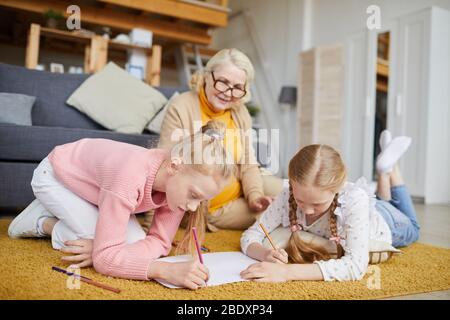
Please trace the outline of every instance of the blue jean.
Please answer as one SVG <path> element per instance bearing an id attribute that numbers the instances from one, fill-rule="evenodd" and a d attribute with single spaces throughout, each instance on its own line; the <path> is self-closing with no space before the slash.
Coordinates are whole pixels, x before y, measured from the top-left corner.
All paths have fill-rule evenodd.
<path id="1" fill-rule="evenodd" d="M 404 184 L 399 186 L 391 187 L 391 201 L 382 200 L 378 198 L 375 206 L 377 210 L 382 216 L 387 223 L 392 233 L 392 245 L 395 247 L 401 247 L 406 246 L 418 240 L 420 228 L 411 198 Z"/>

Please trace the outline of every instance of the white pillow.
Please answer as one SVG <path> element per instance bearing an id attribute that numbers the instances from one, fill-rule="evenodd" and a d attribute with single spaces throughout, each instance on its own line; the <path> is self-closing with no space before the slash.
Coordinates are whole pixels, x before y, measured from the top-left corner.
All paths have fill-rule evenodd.
<path id="1" fill-rule="evenodd" d="M 377 264 L 389 260 L 394 253 L 401 253 L 401 251 L 395 248 L 387 242 L 375 240 L 370 240 L 369 245 L 369 264 Z M 309 232 L 304 231 L 300 231 L 300 238 L 307 243 L 313 243 L 325 247 L 332 257 L 337 257 L 336 243 L 320 236 L 315 235 Z M 286 249 L 291 233 L 290 228 L 280 227 L 272 231 L 270 235 L 273 240 L 275 245 L 280 248 Z M 266 237 L 262 244 L 267 248 L 273 248 Z"/>
<path id="2" fill-rule="evenodd" d="M 172 96 L 171 96 L 169 100 L 163 108 L 159 110 L 159 112 L 151 119 L 146 128 L 150 131 L 155 133 L 160 134 L 162 123 L 167 112 L 168 108 L 173 101 L 179 94 L 178 92 L 174 92 Z"/>
<path id="3" fill-rule="evenodd" d="M 108 129 L 124 133 L 131 133 L 140 134 L 150 120 L 163 106 L 168 101 L 162 93 L 132 76 L 112 62 L 109 62 L 102 70 L 88 78 L 68 99 L 67 103 L 87 115 L 94 120 Z"/>

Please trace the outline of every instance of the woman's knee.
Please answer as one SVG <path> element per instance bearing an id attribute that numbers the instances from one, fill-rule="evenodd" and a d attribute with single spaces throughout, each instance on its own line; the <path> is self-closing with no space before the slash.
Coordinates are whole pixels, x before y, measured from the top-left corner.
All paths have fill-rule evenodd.
<path id="1" fill-rule="evenodd" d="M 248 206 L 247 201 L 243 198 L 239 198 L 224 207 L 219 209 L 208 217 L 208 222 L 214 226 L 221 229 L 244 230 L 251 226 L 256 220 L 257 215 L 250 210 Z"/>
<path id="2" fill-rule="evenodd" d="M 283 188 L 283 180 L 277 176 L 269 175 L 264 174 L 262 176 L 264 193 L 266 196 L 275 197 L 282 192 Z"/>

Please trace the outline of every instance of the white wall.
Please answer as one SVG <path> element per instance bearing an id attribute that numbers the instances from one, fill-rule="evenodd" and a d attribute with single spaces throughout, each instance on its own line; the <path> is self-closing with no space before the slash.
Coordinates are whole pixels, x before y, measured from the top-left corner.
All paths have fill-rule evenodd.
<path id="1" fill-rule="evenodd" d="M 280 134 L 281 146 L 279 163 L 285 164 L 296 150 L 297 142 L 296 109 L 285 105 L 281 107 L 277 100 L 282 86 L 297 86 L 298 54 L 301 48 L 301 21 L 300 17 L 303 1 L 293 0 L 246 0 L 246 1 L 230 1 L 232 12 L 227 28 L 215 30 L 213 48 L 226 48 L 235 47 L 246 53 L 253 62 L 256 72 L 255 84 L 253 88 L 254 99 L 259 105 L 262 111 L 259 121 L 263 127 L 273 129 L 281 129 Z M 286 172 L 285 168 L 281 168 L 280 175 L 282 171 Z"/>
<path id="2" fill-rule="evenodd" d="M 368 16 L 365 9 L 370 5 L 376 5 L 380 7 L 382 28 L 395 18 L 432 6 L 437 6 L 445 9 L 450 10 L 450 0 L 313 0 L 313 10 L 312 45 L 315 46 L 344 41 L 346 36 L 362 31 L 366 28 L 366 20 Z"/>
<path id="3" fill-rule="evenodd" d="M 450 0 L 277 0 L 229 0 L 232 12 L 228 28 L 217 30 L 214 34 L 214 47 L 218 48 L 231 47 L 239 48 L 248 54 L 254 63 L 256 71 L 255 93 L 266 115 L 260 118 L 263 125 L 270 128 L 290 128 L 281 135 L 281 145 L 288 143 L 288 149 L 283 151 L 280 160 L 285 167 L 288 160 L 297 149 L 296 129 L 297 121 L 294 111 L 283 112 L 277 104 L 276 100 L 282 85 L 297 85 L 298 61 L 298 54 L 304 49 L 317 46 L 338 43 L 343 43 L 350 37 L 366 30 L 366 20 L 368 16 L 366 10 L 369 5 L 379 5 L 381 12 L 381 18 L 382 30 L 396 18 L 432 6 L 436 6 L 450 10 Z M 250 31 L 243 14 L 233 15 L 246 10 L 251 18 L 254 29 Z M 311 14 L 307 14 L 309 5 Z M 356 168 L 352 171 L 361 171 Z M 354 166 L 360 167 L 361 163 Z M 289 120 L 283 120 L 287 116 Z"/>

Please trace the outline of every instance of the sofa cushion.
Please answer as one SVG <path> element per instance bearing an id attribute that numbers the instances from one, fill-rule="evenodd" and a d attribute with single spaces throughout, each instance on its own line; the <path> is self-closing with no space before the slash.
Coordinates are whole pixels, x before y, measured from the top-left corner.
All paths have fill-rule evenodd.
<path id="1" fill-rule="evenodd" d="M 15 93 L 19 93 L 36 97 L 36 101 L 32 110 L 32 124 L 39 126 L 48 126 L 72 128 L 97 129 L 106 129 L 82 113 L 66 104 L 66 101 L 69 97 L 90 75 L 86 74 L 62 74 L 36 70 L 27 69 L 27 68 L 0 63 L 0 92 Z M 189 90 L 185 87 L 161 87 L 157 89 L 165 95 L 166 98 L 170 98 L 175 91 L 182 92 Z"/>
<path id="2" fill-rule="evenodd" d="M 21 125 L 32 125 L 31 116 L 31 111 L 34 104 L 36 98 L 28 95 L 12 93 L 6 93 L 0 92 L 0 123 L 5 123 Z"/>
<path id="3" fill-rule="evenodd" d="M 104 130 L 94 130 L 71 128 L 34 126 L 27 126 L 0 124 L 0 160 L 5 161 L 30 161 L 37 162 L 46 157 L 55 146 L 75 141 L 84 138 L 104 138 L 151 148 L 157 146 L 159 136 L 154 134 L 142 134 L 138 135 L 132 134 L 125 134 Z"/>
<path id="4" fill-rule="evenodd" d="M 71 128 L 102 129 L 104 128 L 77 110 L 67 105 L 65 102 L 70 95 L 88 78 L 88 75 L 70 74 L 62 74 L 36 70 L 32 70 L 21 67 L 4 64 L 0 64 L 0 92 L 19 93 L 37 97 L 32 112 L 32 121 L 33 125 L 42 126 L 55 126 Z"/>
<path id="5" fill-rule="evenodd" d="M 108 129 L 124 133 L 129 133 L 140 134 L 148 123 L 159 110 L 164 106 L 167 101 L 166 97 L 162 93 L 136 78 L 130 75 L 129 73 L 112 62 L 109 62 L 103 69 L 90 77 L 68 98 L 67 103 L 85 114 Z"/>

